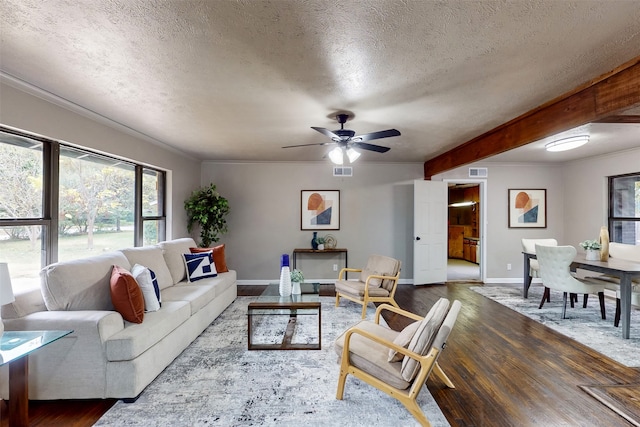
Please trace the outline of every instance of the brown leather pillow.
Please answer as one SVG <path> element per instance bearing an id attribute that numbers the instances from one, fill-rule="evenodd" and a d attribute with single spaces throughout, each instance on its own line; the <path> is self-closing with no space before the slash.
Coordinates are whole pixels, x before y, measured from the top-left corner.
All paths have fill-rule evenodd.
<path id="1" fill-rule="evenodd" d="M 190 250 L 191 253 L 213 252 L 213 261 L 215 265 L 216 269 L 218 273 L 228 272 L 229 270 L 226 264 L 225 253 L 225 245 L 223 244 L 212 248 L 201 248 L 191 247 Z"/>
<path id="2" fill-rule="evenodd" d="M 129 271 L 114 264 L 110 281 L 111 300 L 115 308 L 122 316 L 126 320 L 133 323 L 142 323 L 144 316 L 144 299 L 143 294 L 138 284 Z"/>

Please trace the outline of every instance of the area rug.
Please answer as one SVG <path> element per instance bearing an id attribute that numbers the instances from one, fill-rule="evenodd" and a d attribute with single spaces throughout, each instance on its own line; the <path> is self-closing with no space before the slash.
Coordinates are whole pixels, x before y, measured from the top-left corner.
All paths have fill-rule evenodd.
<path id="1" fill-rule="evenodd" d="M 322 297 L 322 350 L 247 351 L 247 304 L 256 297 L 238 297 L 188 348 L 149 385 L 134 403 L 117 402 L 95 425 L 100 426 L 341 426 L 415 426 L 419 425 L 404 407 L 396 400 L 351 376 L 347 380 L 343 401 L 335 399 L 339 367 L 332 343 L 342 331 L 360 320 L 361 307 L 347 302 L 336 308 L 332 297 Z M 417 401 L 433 426 L 450 426 L 426 387 L 423 387 Z M 373 306 L 366 317 L 373 319 Z"/>
<path id="2" fill-rule="evenodd" d="M 522 286 L 496 285 L 487 285 L 469 288 L 482 295 L 495 301 L 593 349 L 628 367 L 640 367 L 640 310 L 632 310 L 630 339 L 623 339 L 621 329 L 613 325 L 615 310 L 615 300 L 606 298 L 606 320 L 601 319 L 599 304 L 597 296 L 590 296 L 587 307 L 582 309 L 582 296 L 579 297 L 579 302 L 573 309 L 567 306 L 567 319 L 561 319 L 562 299 L 562 293 L 557 291 L 551 291 L 551 301 L 545 303 L 542 309 L 538 309 L 539 304 L 542 297 L 543 287 L 534 285 L 530 287 L 528 300 L 522 297 Z"/>

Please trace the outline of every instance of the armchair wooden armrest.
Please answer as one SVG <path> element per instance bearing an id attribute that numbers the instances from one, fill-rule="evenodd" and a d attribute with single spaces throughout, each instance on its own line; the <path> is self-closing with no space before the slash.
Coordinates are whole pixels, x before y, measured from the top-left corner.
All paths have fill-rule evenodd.
<path id="1" fill-rule="evenodd" d="M 377 307 L 374 319 L 375 323 L 379 325 L 379 319 L 383 310 L 387 310 L 398 314 L 416 321 L 420 321 L 425 318 L 416 314 L 391 305 L 385 303 Z"/>
<path id="2" fill-rule="evenodd" d="M 339 280 L 344 280 L 343 277 L 343 273 L 348 272 L 362 272 L 362 269 L 348 268 L 342 268 L 339 273 L 338 281 Z"/>

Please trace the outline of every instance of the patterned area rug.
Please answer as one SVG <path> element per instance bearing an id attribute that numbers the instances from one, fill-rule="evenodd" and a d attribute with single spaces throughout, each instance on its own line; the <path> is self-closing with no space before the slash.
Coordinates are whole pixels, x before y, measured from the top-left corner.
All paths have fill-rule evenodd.
<path id="1" fill-rule="evenodd" d="M 607 298 L 605 302 L 607 320 L 601 320 L 598 298 L 594 294 L 589 297 L 587 308 L 582 309 L 582 296 L 579 297 L 579 302 L 573 309 L 567 304 L 567 319 L 561 319 L 562 299 L 562 293 L 557 291 L 551 291 L 551 301 L 545 303 L 542 309 L 537 309 L 542 298 L 543 286 L 534 284 L 530 287 L 528 300 L 522 297 L 522 286 L 506 285 L 489 285 L 469 288 L 491 299 L 516 311 L 619 362 L 629 367 L 640 367 L 640 310 L 632 310 L 630 340 L 623 339 L 621 329 L 614 326 L 613 322 L 615 311 L 615 301 Z"/>
<path id="2" fill-rule="evenodd" d="M 361 310 L 356 304 L 346 302 L 336 309 L 333 298 L 322 297 L 322 350 L 268 351 L 247 351 L 247 304 L 256 297 L 238 297 L 156 380 L 147 387 L 136 402 L 128 404 L 119 401 L 97 422 L 96 426 L 352 426 L 374 425 L 379 426 L 415 426 L 419 425 L 404 407 L 396 400 L 351 376 L 347 380 L 343 401 L 335 399 L 339 367 L 332 343 L 340 333 L 360 320 Z M 423 386 L 418 402 L 433 426 L 450 426 L 427 389 Z M 300 341 L 305 342 L 304 334 L 318 332 L 314 326 L 301 331 Z M 372 320 L 374 309 L 371 305 L 367 318 Z"/>

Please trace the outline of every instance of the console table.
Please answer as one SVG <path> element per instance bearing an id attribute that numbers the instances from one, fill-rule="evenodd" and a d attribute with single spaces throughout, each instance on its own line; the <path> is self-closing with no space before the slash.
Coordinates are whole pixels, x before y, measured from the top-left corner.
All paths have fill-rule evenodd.
<path id="1" fill-rule="evenodd" d="M 308 254 L 312 255 L 316 254 L 334 254 L 332 253 L 344 254 L 345 262 L 345 268 L 349 267 L 348 266 L 348 250 L 345 248 L 336 248 L 320 250 L 311 249 L 303 248 L 297 248 L 293 250 L 293 268 L 296 269 L 297 258 L 299 254 Z"/>
<path id="2" fill-rule="evenodd" d="M 0 365 L 9 364 L 9 403 L 8 407 L 9 419 L 9 425 L 13 427 L 29 426 L 28 415 L 28 355 L 61 338 L 72 333 L 74 331 L 51 331 L 5 331 L 0 337 Z"/>

